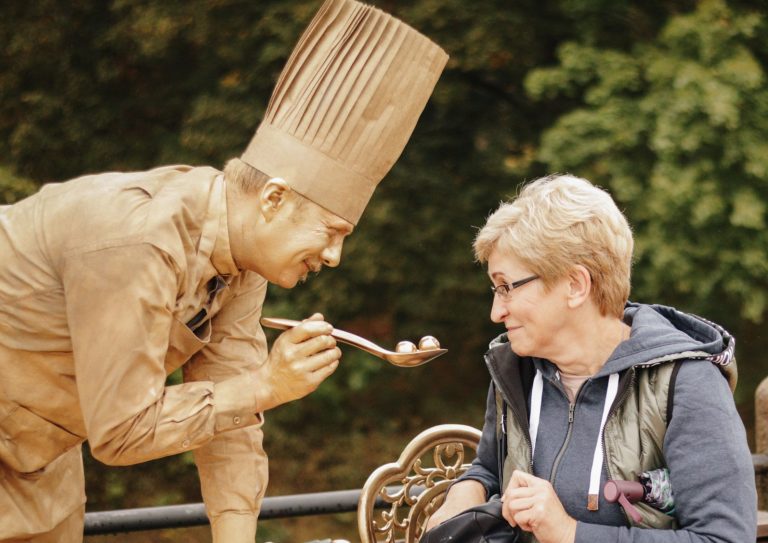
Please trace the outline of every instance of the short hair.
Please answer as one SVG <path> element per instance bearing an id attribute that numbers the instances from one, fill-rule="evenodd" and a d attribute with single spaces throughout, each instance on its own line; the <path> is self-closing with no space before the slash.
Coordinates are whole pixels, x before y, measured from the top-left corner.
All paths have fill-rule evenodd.
<path id="1" fill-rule="evenodd" d="M 227 181 L 233 183 L 241 189 L 245 193 L 251 193 L 260 190 L 271 177 L 238 158 L 232 158 L 226 164 L 224 170 L 224 176 Z"/>
<path id="2" fill-rule="evenodd" d="M 573 266 L 582 265 L 589 271 L 592 281 L 592 296 L 601 314 L 622 317 L 624 307 L 629 297 L 633 244 L 633 237 L 628 222 L 609 194 L 586 180 L 571 175 L 555 174 L 534 181 L 526 185 L 516 198 L 500 206 L 487 220 L 476 236 L 473 246 L 476 259 L 484 264 L 495 249 L 516 257 L 540 277 L 547 288 L 566 275 Z"/>
<path id="3" fill-rule="evenodd" d="M 232 158 L 226 163 L 223 174 L 226 180 L 233 183 L 240 188 L 243 193 L 248 194 L 261 190 L 272 177 L 264 173 L 238 158 Z M 308 199 L 293 189 L 292 194 L 295 204 L 294 212 L 302 209 Z"/>

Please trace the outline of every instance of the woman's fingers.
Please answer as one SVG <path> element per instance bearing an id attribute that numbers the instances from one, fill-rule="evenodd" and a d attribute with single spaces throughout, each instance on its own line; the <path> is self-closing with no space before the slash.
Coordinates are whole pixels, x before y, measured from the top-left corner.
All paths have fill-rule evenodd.
<path id="1" fill-rule="evenodd" d="M 502 514 L 507 521 L 513 526 L 518 526 L 518 521 L 517 516 L 520 512 L 528 509 L 533 506 L 537 498 L 537 491 L 526 487 L 509 490 L 503 495 L 502 499 L 503 505 L 502 510 Z"/>
<path id="2" fill-rule="evenodd" d="M 502 513 L 505 519 L 513 526 L 519 526 L 522 530 L 533 532 L 537 539 L 543 543 L 572 542 L 575 535 L 576 521 L 567 514 L 550 482 L 523 472 L 515 471 L 512 476 L 502 498 L 503 504 Z"/>

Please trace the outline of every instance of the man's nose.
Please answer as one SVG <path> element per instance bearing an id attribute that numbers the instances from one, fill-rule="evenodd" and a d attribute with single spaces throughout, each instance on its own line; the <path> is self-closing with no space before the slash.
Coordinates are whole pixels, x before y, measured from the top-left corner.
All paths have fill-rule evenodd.
<path id="1" fill-rule="evenodd" d="M 340 264 L 343 242 L 342 240 L 338 242 L 334 243 L 326 248 L 321 255 L 324 265 L 328 267 L 336 267 Z"/>

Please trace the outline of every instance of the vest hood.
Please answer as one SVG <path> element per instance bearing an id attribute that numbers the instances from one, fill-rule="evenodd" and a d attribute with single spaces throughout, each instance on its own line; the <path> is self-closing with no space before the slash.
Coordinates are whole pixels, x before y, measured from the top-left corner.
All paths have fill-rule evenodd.
<path id="1" fill-rule="evenodd" d="M 600 376 L 625 370 L 633 366 L 642 365 L 653 365 L 672 360 L 683 359 L 694 359 L 707 360 L 721 367 L 731 365 L 734 357 L 735 339 L 721 326 L 695 315 L 682 312 L 667 306 L 638 304 L 629 302 L 625 308 L 624 321 L 631 325 L 631 337 L 620 344 L 600 371 L 596 376 Z"/>
<path id="2" fill-rule="evenodd" d="M 625 370 L 635 366 L 655 365 L 663 362 L 680 359 L 690 359 L 707 360 L 718 365 L 728 378 L 732 389 L 735 388 L 736 372 L 734 357 L 735 339 L 721 326 L 695 315 L 682 312 L 671 307 L 660 305 L 650 305 L 627 302 L 624 313 L 624 319 L 631 327 L 631 337 L 617 347 L 601 370 L 594 377 L 600 377 Z M 545 377 L 557 370 L 553 365 L 534 358 L 535 365 L 541 370 Z M 491 350 L 509 342 L 505 334 L 501 334 L 489 344 Z"/>

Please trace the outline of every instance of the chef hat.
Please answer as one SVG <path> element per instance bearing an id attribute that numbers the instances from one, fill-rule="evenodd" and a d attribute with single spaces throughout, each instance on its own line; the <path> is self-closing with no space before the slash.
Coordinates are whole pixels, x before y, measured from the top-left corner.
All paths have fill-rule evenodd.
<path id="1" fill-rule="evenodd" d="M 327 0 L 311 22 L 293 51 L 276 85 L 262 123 L 242 156 L 243 161 L 271 177 L 283 177 L 298 193 L 356 225 L 376 187 L 400 155 L 449 57 L 440 47 L 406 24 L 376 8 L 351 0 Z"/>

